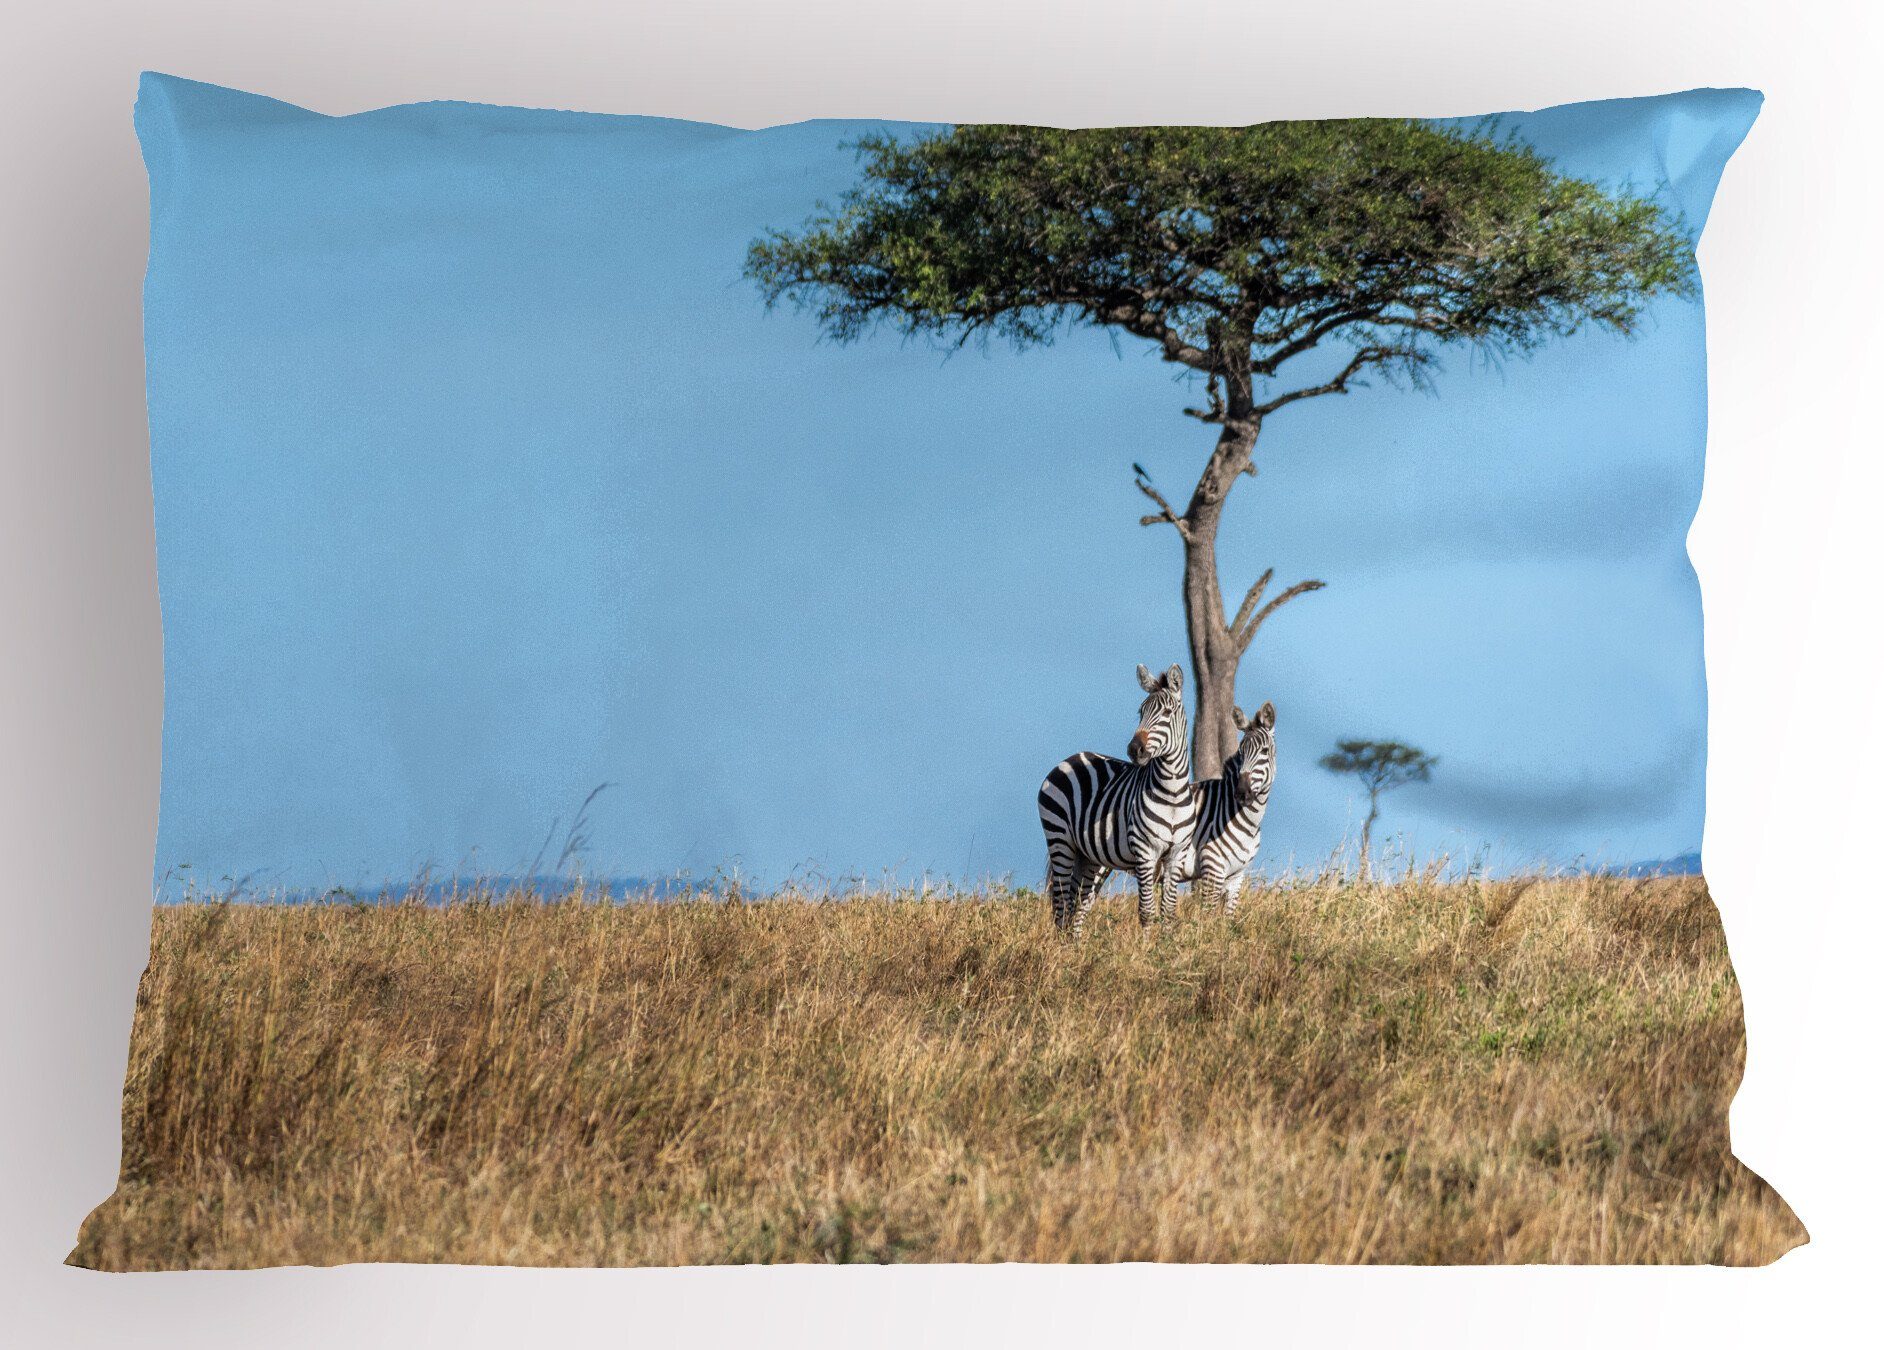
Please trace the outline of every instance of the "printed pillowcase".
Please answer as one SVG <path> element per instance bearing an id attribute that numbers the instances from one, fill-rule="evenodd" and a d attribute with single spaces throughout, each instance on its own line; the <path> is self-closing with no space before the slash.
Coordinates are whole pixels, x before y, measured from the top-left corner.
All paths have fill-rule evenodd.
<path id="1" fill-rule="evenodd" d="M 152 950 L 132 1036 L 121 1186 L 83 1225 L 74 1262 L 110 1270 L 395 1260 L 591 1265 L 795 1261 L 1769 1262 L 1806 1238 L 1787 1205 L 1731 1155 L 1726 1113 L 1741 1071 L 1741 1004 L 1699 862 L 1705 730 L 1699 599 L 1683 541 L 1700 492 L 1706 388 L 1695 239 L 1759 96 L 1718 90 L 1459 121 L 1380 120 L 1097 129 L 820 122 L 749 131 L 657 119 L 429 103 L 340 118 L 155 74 L 136 104 L 153 193 L 145 334 L 167 681 Z"/>

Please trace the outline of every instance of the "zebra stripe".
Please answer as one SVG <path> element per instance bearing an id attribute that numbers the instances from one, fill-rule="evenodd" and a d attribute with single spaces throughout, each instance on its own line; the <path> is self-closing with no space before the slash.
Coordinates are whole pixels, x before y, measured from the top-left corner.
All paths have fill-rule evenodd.
<path id="1" fill-rule="evenodd" d="M 1055 925 L 1078 934 L 1100 888 L 1115 870 L 1130 870 L 1138 880 L 1140 922 L 1148 926 L 1157 915 L 1175 916 L 1175 877 L 1191 854 L 1196 798 L 1191 782 L 1186 720 L 1182 700 L 1183 671 L 1176 665 L 1155 679 L 1143 665 L 1138 668 L 1140 684 L 1147 692 L 1130 748 L 1130 762 L 1086 751 L 1063 760 L 1048 773 L 1039 790 L 1038 805 L 1048 853 L 1048 887 Z"/>
<path id="2" fill-rule="evenodd" d="M 1236 913 L 1246 872 L 1260 845 L 1262 822 L 1275 776 L 1274 706 L 1266 702 L 1253 720 L 1245 721 L 1239 709 L 1234 712 L 1237 723 L 1243 730 L 1242 740 L 1221 776 L 1198 785 L 1195 838 L 1194 895 L 1204 905 L 1222 895 L 1226 915 Z"/>

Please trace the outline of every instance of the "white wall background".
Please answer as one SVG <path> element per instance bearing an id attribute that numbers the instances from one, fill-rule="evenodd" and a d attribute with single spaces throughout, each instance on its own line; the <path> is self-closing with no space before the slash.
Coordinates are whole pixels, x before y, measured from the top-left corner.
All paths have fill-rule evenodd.
<path id="1" fill-rule="evenodd" d="M 1866 0 L 1596 0 L 1537 7 L 1501 0 L 1349 0 L 1343 5 L 1190 0 L 827 0 L 654 3 L 644 0 L 69 1 L 14 9 L 0 37 L 0 925 L 0 1331 L 30 1345 L 619 1344 L 1306 1343 L 1759 1345 L 1844 1340 L 1835 1327 L 1867 1325 L 1881 1244 L 1877 1147 L 1880 778 L 1878 505 L 1884 483 L 1869 406 L 1879 379 L 1879 20 Z M 1713 722 L 1707 865 L 1749 1010 L 1750 1068 L 1732 1117 L 1737 1152 L 1789 1197 L 1816 1239 L 1769 1271 L 921 1268 L 542 1272 L 398 1267 L 108 1278 L 59 1266 L 84 1211 L 111 1190 L 117 1162 L 117 1102 L 135 982 L 144 960 L 162 692 L 137 311 L 147 217 L 129 109 L 141 67 L 250 89 L 334 113 L 432 97 L 694 117 L 749 126 L 826 115 L 1061 122 L 1227 122 L 1354 113 L 1452 115 L 1714 84 L 1764 88 L 1767 110 L 1726 175 L 1703 247 L 1714 377 L 1708 487 L 1692 545 L 1706 594 Z"/>

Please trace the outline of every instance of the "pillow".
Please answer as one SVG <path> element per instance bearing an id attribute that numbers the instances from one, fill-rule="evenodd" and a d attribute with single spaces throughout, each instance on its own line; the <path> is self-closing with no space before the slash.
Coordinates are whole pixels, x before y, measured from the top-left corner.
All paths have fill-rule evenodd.
<path id="1" fill-rule="evenodd" d="M 1759 95 L 1720 89 L 1473 119 L 1088 129 L 818 121 L 751 131 L 653 118 L 427 103 L 338 118 L 169 76 L 145 76 L 136 109 L 153 201 L 145 333 L 167 687 L 152 947 L 131 1040 L 121 1186 L 82 1226 L 76 1264 L 131 1270 L 387 1260 L 589 1265 L 824 1261 L 1769 1262 L 1806 1238 L 1785 1202 L 1731 1155 L 1726 1114 L 1742 1068 L 1741 1001 L 1700 865 L 1705 724 L 1700 602 L 1684 539 L 1700 493 L 1706 398 L 1696 238 Z"/>

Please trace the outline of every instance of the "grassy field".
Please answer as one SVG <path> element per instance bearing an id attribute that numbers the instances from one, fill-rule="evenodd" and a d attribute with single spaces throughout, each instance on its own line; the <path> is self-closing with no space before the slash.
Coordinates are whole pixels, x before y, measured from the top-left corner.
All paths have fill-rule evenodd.
<path id="1" fill-rule="evenodd" d="M 117 1270 L 379 1260 L 591 1265 L 795 1261 L 1769 1262 L 1806 1238 L 1787 1206 L 1728 1153 L 1727 1109 L 1742 1069 L 1741 1005 L 1713 906 L 1699 880 L 1581 879 L 1499 883 L 1316 883 L 1255 890 L 1236 919 L 1194 913 L 1148 938 L 1120 900 L 1103 901 L 1083 942 L 1056 938 L 1038 897 L 809 901 L 160 908 L 138 1004 L 126 1093 L 122 1184 L 83 1226 L 74 1263 Z"/>

